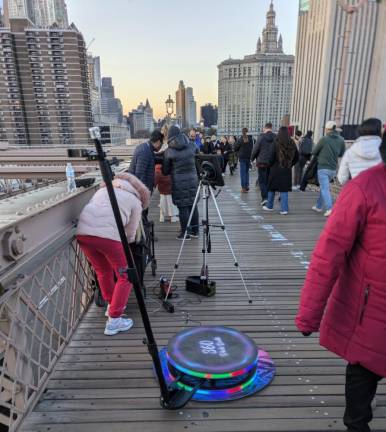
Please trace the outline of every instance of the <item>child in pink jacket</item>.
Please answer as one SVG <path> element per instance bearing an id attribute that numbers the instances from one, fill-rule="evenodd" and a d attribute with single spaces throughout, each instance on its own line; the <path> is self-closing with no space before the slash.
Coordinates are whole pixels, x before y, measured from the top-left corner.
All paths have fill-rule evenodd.
<path id="1" fill-rule="evenodd" d="M 127 268 L 127 263 L 106 187 L 102 187 L 95 194 L 83 210 L 79 218 L 77 233 L 77 240 L 83 252 L 95 270 L 103 297 L 108 303 L 107 314 L 109 318 L 104 331 L 105 335 L 114 335 L 120 332 L 129 330 L 133 326 L 133 321 L 122 317 L 133 285 L 128 281 L 127 276 L 122 270 Z M 113 185 L 129 242 L 133 242 L 141 219 L 142 211 L 148 207 L 150 198 L 150 192 L 140 180 L 131 174 L 120 174 L 113 180 Z"/>

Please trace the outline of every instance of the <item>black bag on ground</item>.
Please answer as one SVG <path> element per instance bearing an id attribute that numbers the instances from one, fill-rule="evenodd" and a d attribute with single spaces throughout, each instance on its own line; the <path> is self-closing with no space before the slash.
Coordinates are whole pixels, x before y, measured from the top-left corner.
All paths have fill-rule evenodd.
<path id="1" fill-rule="evenodd" d="M 318 175 L 317 173 L 318 169 L 318 165 L 317 158 L 313 157 L 310 162 L 307 166 L 301 183 L 300 188 L 301 191 L 305 191 L 307 187 L 308 184 L 313 184 L 311 185 L 319 186 Z"/>

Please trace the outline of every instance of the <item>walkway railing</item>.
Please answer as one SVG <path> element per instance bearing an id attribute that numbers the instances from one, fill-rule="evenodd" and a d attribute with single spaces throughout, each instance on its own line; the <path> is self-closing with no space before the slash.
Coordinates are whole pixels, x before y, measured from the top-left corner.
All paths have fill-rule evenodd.
<path id="1" fill-rule="evenodd" d="M 0 425 L 5 425 L 10 431 L 14 431 L 33 404 L 38 398 L 56 362 L 84 314 L 91 300 L 93 292 L 91 271 L 72 235 L 58 246 L 44 250 L 34 261 L 33 271 L 19 274 L 2 286 L 5 292 L 0 298 Z"/>

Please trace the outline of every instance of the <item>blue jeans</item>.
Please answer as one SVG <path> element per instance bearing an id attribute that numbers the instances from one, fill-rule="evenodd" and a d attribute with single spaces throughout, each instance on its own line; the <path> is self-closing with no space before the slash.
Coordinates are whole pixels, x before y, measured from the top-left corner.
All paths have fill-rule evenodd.
<path id="1" fill-rule="evenodd" d="M 336 171 L 327 169 L 319 169 L 318 172 L 318 178 L 320 186 L 320 192 L 319 197 L 317 201 L 316 207 L 319 209 L 323 209 L 323 205 L 327 210 L 331 210 L 333 205 L 330 190 L 330 182 L 336 175 Z"/>
<path id="2" fill-rule="evenodd" d="M 240 171 L 241 187 L 244 189 L 249 189 L 249 175 L 250 161 L 247 159 L 242 159 L 238 162 L 240 162 Z"/>
<path id="3" fill-rule="evenodd" d="M 262 201 L 267 200 L 268 196 L 268 186 L 269 174 L 270 168 L 268 167 L 258 167 L 258 183 L 260 188 Z"/>
<path id="4" fill-rule="evenodd" d="M 289 212 L 288 192 L 280 192 L 280 196 L 281 212 Z M 268 202 L 267 207 L 271 209 L 275 208 L 274 207 L 275 192 L 268 191 Z"/>

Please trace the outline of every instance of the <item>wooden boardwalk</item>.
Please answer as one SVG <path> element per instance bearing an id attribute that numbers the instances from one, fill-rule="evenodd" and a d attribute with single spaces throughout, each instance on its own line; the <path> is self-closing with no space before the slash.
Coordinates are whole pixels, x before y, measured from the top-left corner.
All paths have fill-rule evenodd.
<path id="1" fill-rule="evenodd" d="M 187 243 L 177 280 L 180 296 L 176 301 L 177 309 L 175 314 L 168 314 L 153 300 L 147 301 L 159 348 L 163 346 L 173 334 L 187 326 L 200 325 L 227 325 L 245 332 L 272 355 L 277 367 L 277 374 L 272 384 L 260 393 L 239 401 L 217 404 L 190 403 L 182 410 L 172 413 L 159 408 L 159 390 L 153 377 L 151 361 L 146 348 L 142 343 L 144 332 L 134 301 L 129 303 L 128 314 L 135 319 L 135 326 L 129 333 L 110 337 L 103 336 L 104 311 L 92 306 L 61 358 L 39 403 L 24 423 L 22 430 L 26 432 L 165 432 L 193 431 L 218 432 L 254 431 L 344 431 L 342 420 L 344 401 L 344 362 L 319 347 L 317 337 L 303 338 L 297 331 L 293 323 L 301 287 L 311 251 L 324 223 L 323 217 L 310 211 L 316 195 L 312 193 L 293 193 L 290 197 L 291 214 L 285 218 L 276 213 L 264 215 L 257 205 L 258 195 L 254 189 L 247 195 L 240 195 L 238 178 L 227 178 L 228 184 L 218 198 L 226 225 L 254 300 L 253 304 L 249 305 L 222 232 L 212 230 L 213 253 L 210 257 L 211 276 L 218 282 L 217 296 L 207 299 L 190 295 L 184 291 L 184 277 L 199 273 L 201 262 L 201 242 L 194 240 Z M 170 276 L 180 243 L 176 239 L 177 225 L 157 224 L 157 241 L 158 275 Z M 379 392 L 373 425 L 374 430 L 386 431 L 386 387 L 382 385 Z M 147 283 L 149 294 L 157 285 L 157 279 L 148 276 Z M 155 196 L 152 212 L 154 219 L 159 220 Z"/>

